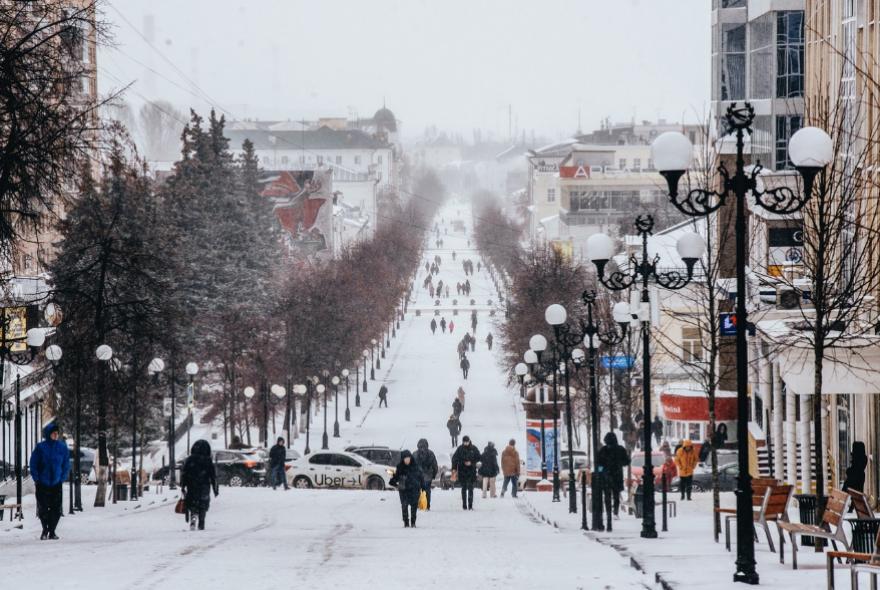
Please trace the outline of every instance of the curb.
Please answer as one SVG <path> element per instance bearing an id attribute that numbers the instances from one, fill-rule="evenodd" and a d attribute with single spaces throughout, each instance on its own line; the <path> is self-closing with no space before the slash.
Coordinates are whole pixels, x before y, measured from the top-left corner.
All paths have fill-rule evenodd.
<path id="1" fill-rule="evenodd" d="M 647 576 L 653 576 L 655 583 L 663 590 L 676 590 L 677 586 L 673 583 L 664 577 L 664 573 L 659 571 L 649 572 L 645 567 L 628 548 L 615 542 L 610 539 L 597 535 L 591 531 L 581 531 L 583 535 L 598 543 L 611 548 L 620 555 L 628 560 L 630 567 Z M 526 498 L 524 496 L 524 502 L 529 510 L 536 518 L 553 527 L 559 529 L 558 522 L 547 517 Z"/>

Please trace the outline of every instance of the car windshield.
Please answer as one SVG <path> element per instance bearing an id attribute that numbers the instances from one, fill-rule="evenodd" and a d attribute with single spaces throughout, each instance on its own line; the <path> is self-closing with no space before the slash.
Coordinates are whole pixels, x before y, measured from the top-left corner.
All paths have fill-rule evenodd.
<path id="1" fill-rule="evenodd" d="M 632 455 L 631 462 L 632 467 L 643 467 L 645 462 L 645 455 L 642 453 Z M 665 456 L 661 453 L 652 453 L 652 466 L 656 467 L 662 464 L 665 460 Z"/>

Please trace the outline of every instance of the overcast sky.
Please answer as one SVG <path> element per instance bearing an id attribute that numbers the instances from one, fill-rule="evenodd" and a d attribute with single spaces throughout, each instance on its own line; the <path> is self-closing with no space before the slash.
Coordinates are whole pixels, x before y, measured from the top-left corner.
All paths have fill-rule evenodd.
<path id="1" fill-rule="evenodd" d="M 371 116 L 385 102 L 401 121 L 405 137 L 420 136 L 428 124 L 471 138 L 474 127 L 501 137 L 507 137 L 510 108 L 515 129 L 554 138 L 568 135 L 577 128 L 579 109 L 584 130 L 594 129 L 605 116 L 617 121 L 644 119 L 694 120 L 707 109 L 709 95 L 710 41 L 709 0 L 306 0 L 109 0 L 104 15 L 114 26 L 116 47 L 99 54 L 99 76 L 103 92 L 134 81 L 127 98 L 136 106 L 147 99 L 165 98 L 181 107 L 205 108 L 213 100 L 234 117 L 290 119 L 351 115 Z M 152 49 L 141 35 L 152 39 Z"/>

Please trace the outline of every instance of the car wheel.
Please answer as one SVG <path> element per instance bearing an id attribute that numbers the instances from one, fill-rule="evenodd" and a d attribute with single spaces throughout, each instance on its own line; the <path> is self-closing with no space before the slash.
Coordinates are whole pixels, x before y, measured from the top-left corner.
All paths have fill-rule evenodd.
<path id="1" fill-rule="evenodd" d="M 81 474 L 80 481 L 82 486 L 83 485 L 87 485 L 90 483 L 89 480 L 89 474 Z"/>
<path id="2" fill-rule="evenodd" d="M 703 485 L 699 483 L 695 482 L 692 485 L 692 491 L 695 492 L 702 492 L 706 491 Z"/>
<path id="3" fill-rule="evenodd" d="M 367 489 L 372 490 L 385 490 L 385 484 L 382 478 L 374 475 L 368 478 L 367 483 Z"/>
<path id="4" fill-rule="evenodd" d="M 238 473 L 234 473 L 229 477 L 228 482 L 229 487 L 241 487 L 245 485 L 245 480 L 244 476 Z"/>
<path id="5" fill-rule="evenodd" d="M 294 478 L 293 483 L 293 487 L 299 489 L 308 489 L 312 488 L 312 484 L 308 477 L 303 475 L 301 475 Z"/>

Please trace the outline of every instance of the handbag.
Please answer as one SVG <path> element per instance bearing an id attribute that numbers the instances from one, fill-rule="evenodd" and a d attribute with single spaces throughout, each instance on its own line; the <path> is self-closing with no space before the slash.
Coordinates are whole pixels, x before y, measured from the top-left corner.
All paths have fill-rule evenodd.
<path id="1" fill-rule="evenodd" d="M 427 509 L 427 496 L 426 491 L 422 490 L 419 497 L 418 504 L 418 509 L 423 511 Z"/>
<path id="2" fill-rule="evenodd" d="M 451 472 L 450 481 L 452 481 L 454 483 L 458 481 L 458 474 L 456 470 L 454 470 Z"/>
<path id="3" fill-rule="evenodd" d="M 186 512 L 185 501 L 183 497 L 180 497 L 176 503 L 175 505 L 175 509 L 174 510 L 176 514 L 183 514 Z"/>

